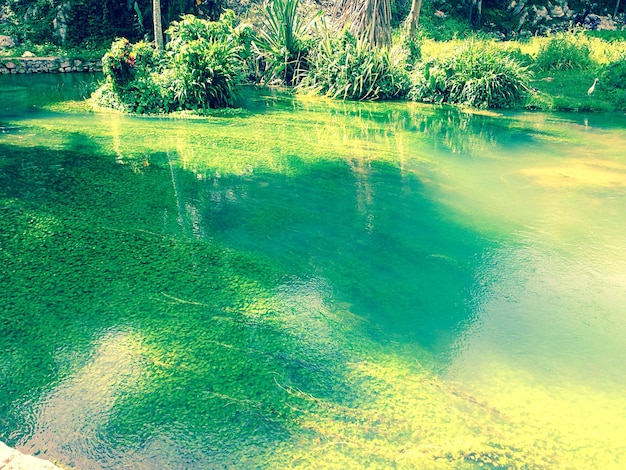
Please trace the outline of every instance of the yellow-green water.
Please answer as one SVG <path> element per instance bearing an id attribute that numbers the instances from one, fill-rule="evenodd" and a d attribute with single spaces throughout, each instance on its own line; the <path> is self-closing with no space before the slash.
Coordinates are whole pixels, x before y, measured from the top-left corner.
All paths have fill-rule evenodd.
<path id="1" fill-rule="evenodd" d="M 0 77 L 0 440 L 27 452 L 76 468 L 430 468 L 619 469 L 626 467 L 626 150 L 626 117 L 619 115 L 482 114 L 409 104 L 339 103 L 252 92 L 245 100 L 245 109 L 201 119 L 140 118 L 104 113 L 86 113 L 72 101 L 90 90 L 88 76 Z"/>

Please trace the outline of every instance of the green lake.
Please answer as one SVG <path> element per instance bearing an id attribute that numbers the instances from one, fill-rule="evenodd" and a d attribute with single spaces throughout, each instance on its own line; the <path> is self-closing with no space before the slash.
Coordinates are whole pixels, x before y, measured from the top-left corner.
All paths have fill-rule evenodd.
<path id="1" fill-rule="evenodd" d="M 333 469 L 483 469 L 626 469 L 626 116 L 617 114 L 480 113 L 408 103 L 346 103 L 257 91 L 242 99 L 243 110 L 221 112 L 206 118 L 163 118 L 87 112 L 81 101 L 94 87 L 93 76 L 61 75 L 0 77 L 0 441 L 68 468 L 89 469 Z"/>

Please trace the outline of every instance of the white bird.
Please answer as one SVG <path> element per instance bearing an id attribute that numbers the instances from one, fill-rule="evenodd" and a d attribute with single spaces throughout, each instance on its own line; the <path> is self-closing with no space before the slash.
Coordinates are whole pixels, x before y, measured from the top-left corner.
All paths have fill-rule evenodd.
<path id="1" fill-rule="evenodd" d="M 597 79 L 596 77 L 592 85 L 588 90 L 587 92 L 588 96 L 592 94 L 595 90 L 595 87 L 598 81 L 598 77 Z"/>

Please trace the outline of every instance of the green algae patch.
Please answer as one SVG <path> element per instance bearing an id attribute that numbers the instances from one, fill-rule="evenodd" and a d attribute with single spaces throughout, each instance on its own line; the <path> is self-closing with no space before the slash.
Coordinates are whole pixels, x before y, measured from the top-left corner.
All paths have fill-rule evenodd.
<path id="1" fill-rule="evenodd" d="M 591 116 L 477 113 L 411 104 L 339 103 L 261 94 L 252 98 L 244 114 L 192 118 L 135 117 L 118 114 L 58 112 L 38 107 L 5 112 L 0 119 L 0 277 L 2 284 L 0 358 L 0 441 L 74 468 L 494 468 L 620 468 L 624 466 L 623 334 L 624 268 L 623 120 L 613 116 Z"/>

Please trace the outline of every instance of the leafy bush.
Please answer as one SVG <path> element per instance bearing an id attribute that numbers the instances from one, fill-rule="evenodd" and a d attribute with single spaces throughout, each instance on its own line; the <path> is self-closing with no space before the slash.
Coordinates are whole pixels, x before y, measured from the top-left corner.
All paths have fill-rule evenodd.
<path id="1" fill-rule="evenodd" d="M 180 22 L 174 22 L 167 32 L 171 39 L 167 46 L 169 61 L 168 67 L 174 70 L 172 88 L 179 109 L 192 109 L 211 108 L 232 106 L 236 98 L 235 88 L 242 78 L 242 55 L 250 43 L 243 45 L 241 40 L 251 37 L 244 26 L 235 29 L 235 17 L 233 11 L 228 11 L 216 22 L 202 20 L 190 15 L 185 16 Z"/>
<path id="2" fill-rule="evenodd" d="M 610 99 L 622 110 L 626 109 L 626 53 L 623 57 L 605 67 L 599 79 L 599 88 L 609 93 Z"/>
<path id="3" fill-rule="evenodd" d="M 171 110 L 169 95 L 169 91 L 159 85 L 158 76 L 162 69 L 162 65 L 165 58 L 162 52 L 158 51 L 151 43 L 141 42 L 132 45 L 125 37 L 114 41 L 110 49 L 104 56 L 102 60 L 105 83 L 95 94 L 96 101 L 99 105 L 128 112 L 147 113 L 166 112 Z"/>
<path id="4" fill-rule="evenodd" d="M 320 40 L 317 47 L 311 55 L 309 72 L 302 83 L 302 87 L 333 98 L 357 100 L 369 100 L 398 98 L 406 95 L 409 85 L 408 76 L 404 67 L 404 63 L 397 52 L 391 52 L 386 48 L 371 47 L 366 41 L 357 39 L 345 30 L 339 37 L 334 38 L 327 34 Z"/>
<path id="5" fill-rule="evenodd" d="M 421 46 L 424 39 L 424 35 L 420 33 L 411 35 L 409 31 L 408 24 L 404 24 L 401 30 L 399 37 L 400 46 L 405 56 L 404 60 L 408 69 L 413 69 L 417 63 L 421 60 L 422 56 Z"/>
<path id="6" fill-rule="evenodd" d="M 96 102 L 102 106 L 115 108 L 126 112 L 155 113 L 232 106 L 236 99 L 236 87 L 241 79 L 244 60 L 250 53 L 251 30 L 245 25 L 235 26 L 235 17 L 233 11 L 226 11 L 218 22 L 202 20 L 190 15 L 184 16 L 180 22 L 174 22 L 167 32 L 170 39 L 165 52 L 157 51 L 152 44 L 142 42 L 132 45 L 125 39 L 117 39 L 103 58 L 103 71 L 106 80 L 103 86 L 94 96 Z"/>
<path id="7" fill-rule="evenodd" d="M 409 96 L 413 100 L 427 102 L 441 102 L 461 104 L 482 108 L 504 108 L 518 106 L 531 92 L 530 84 L 531 74 L 527 67 L 522 66 L 514 58 L 490 44 L 468 41 L 456 49 L 448 56 L 434 58 L 422 63 L 412 75 L 412 86 Z"/>
<path id="8" fill-rule="evenodd" d="M 538 69 L 544 71 L 578 69 L 584 70 L 590 68 L 593 64 L 591 57 L 591 49 L 588 38 L 583 34 L 578 32 L 566 32 L 564 33 L 559 33 L 549 38 L 547 42 L 543 44 L 539 51 L 535 60 L 535 64 Z"/>
<path id="9" fill-rule="evenodd" d="M 277 80 L 287 85 L 296 84 L 302 77 L 307 68 L 307 57 L 309 48 L 308 31 L 318 15 L 314 14 L 309 10 L 299 13 L 300 0 L 272 0 L 266 5 L 262 26 L 259 32 L 259 36 L 255 41 L 257 52 L 263 64 L 262 81 L 269 82 Z"/>
<path id="10" fill-rule="evenodd" d="M 613 62 L 604 68 L 600 81 L 603 88 L 609 89 L 626 89 L 626 53 L 620 60 Z"/>

